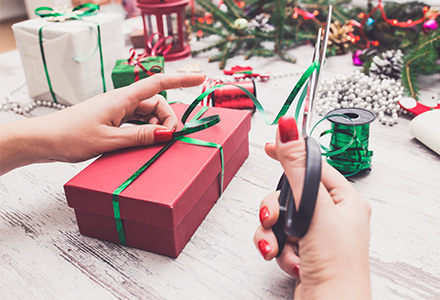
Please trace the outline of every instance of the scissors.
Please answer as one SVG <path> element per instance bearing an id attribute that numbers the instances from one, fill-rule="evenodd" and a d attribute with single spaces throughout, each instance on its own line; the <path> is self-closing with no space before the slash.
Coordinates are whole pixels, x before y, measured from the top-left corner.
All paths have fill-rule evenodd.
<path id="1" fill-rule="evenodd" d="M 277 222 L 272 228 L 277 240 L 279 248 L 277 258 L 281 255 L 288 236 L 300 238 L 304 236 L 307 232 L 311 222 L 315 208 L 319 186 L 321 179 L 321 152 L 317 141 L 308 135 L 314 110 L 314 100 L 315 100 L 321 72 L 325 59 L 332 12 L 332 6 L 330 5 L 321 47 L 322 28 L 319 29 L 312 61 L 318 60 L 319 65 L 316 71 L 310 76 L 308 88 L 304 106 L 304 110 L 301 128 L 302 133 L 305 138 L 306 152 L 306 168 L 303 189 L 300 203 L 298 209 L 296 207 L 291 187 L 284 172 L 280 179 L 276 189 L 281 191 L 278 200 L 280 208 L 280 214 Z"/>

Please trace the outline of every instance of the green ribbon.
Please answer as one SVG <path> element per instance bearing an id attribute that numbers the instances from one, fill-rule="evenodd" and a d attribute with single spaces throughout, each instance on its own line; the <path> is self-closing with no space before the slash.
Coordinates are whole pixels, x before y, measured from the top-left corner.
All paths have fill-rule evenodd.
<path id="1" fill-rule="evenodd" d="M 180 131 L 173 133 L 173 139 L 163 147 L 148 161 L 141 167 L 113 192 L 112 197 L 113 209 L 118 236 L 120 244 L 126 245 L 126 239 L 124 231 L 120 212 L 119 195 L 132 183 L 153 163 L 177 140 L 196 145 L 218 148 L 220 152 L 221 166 L 221 172 L 220 195 L 223 191 L 224 177 L 224 160 L 223 149 L 221 145 L 188 137 L 186 135 L 209 128 L 221 121 L 218 115 L 210 116 L 200 119 L 201 116 L 209 109 L 205 105 L 187 124 L 186 122 L 189 117 L 198 104 L 208 95 L 223 85 L 217 85 L 204 92 L 195 99 L 184 113 L 180 121 L 186 126 Z M 304 89 L 298 101 L 297 106 L 301 107 L 306 96 L 307 90 L 307 82 L 311 75 L 319 66 L 319 61 L 314 61 L 308 68 L 300 78 L 283 104 L 279 112 L 273 121 L 270 121 L 268 116 L 261 104 L 253 94 L 243 87 L 236 85 L 235 86 L 241 89 L 253 102 L 255 106 L 262 116 L 265 123 L 269 125 L 277 124 L 278 120 L 286 114 L 299 92 Z M 299 113 L 298 107 L 297 112 Z"/>
<path id="2" fill-rule="evenodd" d="M 82 18 L 85 17 L 92 16 L 98 14 L 99 10 L 99 5 L 89 3 L 83 4 L 76 7 L 69 13 L 62 13 L 54 12 L 53 8 L 49 7 L 39 7 L 35 9 L 35 14 L 43 18 L 50 17 L 57 17 L 61 16 L 67 19 L 71 19 L 94 23 L 97 27 L 98 38 L 98 47 L 100 56 L 101 74 L 102 81 L 103 87 L 103 92 L 106 93 L 106 88 L 104 68 L 101 39 L 101 31 L 100 26 L 97 22 L 85 20 Z M 51 95 L 54 102 L 58 103 L 56 96 L 53 90 L 53 88 L 49 74 L 43 45 L 43 28 L 53 24 L 48 24 L 40 27 L 39 32 L 39 41 L 40 51 L 44 68 L 46 78 Z M 80 10 L 86 7 L 86 10 L 82 11 Z"/>
<path id="3" fill-rule="evenodd" d="M 220 117 L 217 115 L 207 117 L 199 119 L 208 109 L 208 107 L 204 107 L 187 123 L 183 122 L 185 125 L 182 130 L 173 133 L 173 139 L 163 147 L 148 161 L 141 167 L 113 192 L 112 197 L 113 210 L 115 219 L 118 236 L 120 244 L 126 245 L 126 239 L 121 218 L 119 200 L 119 195 L 132 183 L 153 163 L 177 140 L 196 145 L 212 147 L 218 148 L 220 151 L 221 167 L 221 176 L 220 195 L 223 191 L 224 171 L 224 158 L 222 146 L 218 144 L 195 139 L 187 137 L 185 135 L 197 132 L 213 126 L 220 122 Z"/>
<path id="4" fill-rule="evenodd" d="M 329 114 L 318 121 L 311 130 L 310 135 L 321 122 L 333 117 L 342 117 L 347 119 L 353 124 L 349 125 L 336 124 L 332 122 L 332 128 L 321 132 L 319 137 L 320 139 L 326 135 L 331 134 L 330 143 L 329 147 L 324 146 L 319 140 L 321 149 L 323 150 L 322 155 L 326 157 L 329 164 L 339 171 L 346 177 L 352 176 L 362 171 L 370 168 L 374 151 L 368 150 L 369 138 L 369 123 L 361 125 L 355 125 L 353 119 L 346 115 L 342 114 Z"/>
<path id="5" fill-rule="evenodd" d="M 299 92 L 303 89 L 303 92 L 298 100 L 297 107 L 298 114 L 302 105 L 307 93 L 307 83 L 311 75 L 315 70 L 319 68 L 319 61 L 316 60 L 310 65 L 300 78 L 283 104 L 279 112 L 273 121 L 270 121 L 268 116 L 258 99 L 249 91 L 245 88 L 241 86 L 237 85 L 231 85 L 238 88 L 244 92 L 253 102 L 256 108 L 262 116 L 264 122 L 268 125 L 273 125 L 277 124 L 278 120 L 287 113 L 292 104 Z M 189 108 L 184 114 L 182 118 L 183 123 L 188 118 L 194 108 L 206 97 L 215 90 L 220 88 L 224 86 L 224 84 L 219 84 L 221 85 L 216 85 L 208 89 L 201 94 L 191 103 Z"/>

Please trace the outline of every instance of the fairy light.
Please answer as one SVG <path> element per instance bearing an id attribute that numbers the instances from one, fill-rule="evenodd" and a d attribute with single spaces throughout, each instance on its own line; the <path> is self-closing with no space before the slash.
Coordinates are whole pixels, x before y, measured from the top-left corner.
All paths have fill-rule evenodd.
<path id="1" fill-rule="evenodd" d="M 378 46 L 380 42 L 376 41 L 373 42 L 369 41 L 363 30 L 365 25 L 371 25 L 375 22 L 371 17 L 378 9 L 382 16 L 383 20 L 392 26 L 403 28 L 407 28 L 415 26 L 424 22 L 428 19 L 432 19 L 438 17 L 440 14 L 440 12 L 433 13 L 428 15 L 429 9 L 428 5 L 423 7 L 423 11 L 424 15 L 419 19 L 415 21 L 410 19 L 406 21 L 402 21 L 400 22 L 396 19 L 389 20 L 385 13 L 383 5 L 381 0 L 379 0 L 377 6 L 372 9 L 367 15 L 363 12 L 358 14 L 358 18 L 362 21 L 360 23 L 355 20 L 350 20 L 349 24 L 354 26 L 358 28 L 361 37 L 366 43 L 365 47 L 368 48 L 371 44 L 374 46 Z"/>
<path id="2" fill-rule="evenodd" d="M 245 6 L 245 2 L 244 1 L 240 1 L 238 5 L 241 9 L 242 8 Z"/>
<path id="3" fill-rule="evenodd" d="M 315 16 L 319 15 L 319 11 L 318 10 L 314 10 L 313 15 Z"/>
<path id="4" fill-rule="evenodd" d="M 295 12 L 292 16 L 293 19 L 297 19 L 298 18 L 298 14 L 296 13 Z"/>
<path id="5" fill-rule="evenodd" d="M 203 17 L 199 17 L 198 20 L 199 23 L 204 23 L 204 21 L 205 21 Z"/>

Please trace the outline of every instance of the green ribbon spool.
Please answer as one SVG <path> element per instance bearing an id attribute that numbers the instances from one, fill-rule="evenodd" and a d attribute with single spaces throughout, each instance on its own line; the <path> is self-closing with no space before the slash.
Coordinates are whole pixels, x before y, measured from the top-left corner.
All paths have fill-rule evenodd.
<path id="1" fill-rule="evenodd" d="M 341 108 L 329 112 L 322 120 L 327 119 L 332 123 L 332 128 L 321 133 L 320 137 L 331 133 L 329 148 L 324 147 L 321 143 L 321 148 L 326 151 L 322 154 L 327 157 L 327 162 L 340 172 L 346 177 L 352 176 L 361 172 L 370 170 L 372 161 L 373 151 L 368 150 L 369 142 L 369 133 L 370 125 L 375 119 L 375 114 L 365 109 L 355 108 Z M 314 128 L 320 123 L 319 121 Z"/>
<path id="2" fill-rule="evenodd" d="M 106 90 L 104 67 L 102 51 L 101 37 L 101 33 L 100 26 L 97 22 L 84 20 L 83 17 L 93 16 L 99 13 L 99 5 L 89 3 L 85 4 L 82 4 L 74 8 L 73 8 L 72 12 L 66 13 L 62 13 L 54 12 L 53 8 L 49 7 L 39 7 L 35 9 L 35 14 L 43 18 L 52 17 L 64 17 L 67 19 L 80 20 L 86 22 L 91 22 L 97 25 L 98 40 L 98 46 L 100 58 L 101 71 L 101 75 L 103 87 L 103 91 L 105 94 Z M 52 98 L 55 103 L 58 103 L 56 96 L 53 90 L 53 88 L 49 74 L 43 45 L 43 28 L 53 24 L 48 24 L 40 27 L 39 32 L 39 45 L 43 63 L 46 78 L 50 92 Z M 82 11 L 83 8 L 87 9 Z"/>
<path id="3" fill-rule="evenodd" d="M 188 137 L 185 135 L 206 129 L 220 122 L 219 115 L 210 116 L 200 119 L 200 118 L 209 108 L 204 106 L 187 124 L 186 122 L 193 111 L 200 102 L 208 95 L 223 85 L 217 85 L 207 90 L 197 97 L 190 105 L 183 115 L 181 120 L 185 127 L 180 131 L 173 133 L 173 139 L 163 147 L 150 159 L 113 192 L 112 197 L 113 210 L 119 242 L 123 245 L 127 245 L 120 212 L 119 195 L 133 182 L 177 140 L 195 145 L 213 147 L 218 148 L 220 152 L 221 166 L 221 174 L 220 195 L 223 191 L 224 171 L 224 162 L 223 149 L 221 145 Z M 285 101 L 279 112 L 273 121 L 270 121 L 268 116 L 261 104 L 255 96 L 246 89 L 240 86 L 234 85 L 239 88 L 249 96 L 262 116 L 265 123 L 269 125 L 277 124 L 280 117 L 284 116 L 301 90 L 303 90 L 297 104 L 296 115 L 297 119 L 300 109 L 306 96 L 307 90 L 307 82 L 311 75 L 319 66 L 319 61 L 314 61 L 304 73 L 298 81 Z M 134 122 L 138 124 L 144 124 L 141 122 Z"/>

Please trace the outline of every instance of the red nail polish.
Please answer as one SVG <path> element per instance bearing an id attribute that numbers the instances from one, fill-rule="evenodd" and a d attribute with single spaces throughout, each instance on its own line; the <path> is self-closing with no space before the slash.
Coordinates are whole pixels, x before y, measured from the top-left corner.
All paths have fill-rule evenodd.
<path id="1" fill-rule="evenodd" d="M 299 265 L 297 264 L 293 267 L 292 271 L 296 278 L 297 277 L 299 280 L 300 276 L 300 272 Z"/>
<path id="2" fill-rule="evenodd" d="M 261 224 L 262 224 L 264 220 L 268 218 L 270 215 L 268 208 L 265 206 L 261 208 L 259 215 L 260 220 Z"/>
<path id="3" fill-rule="evenodd" d="M 260 252 L 266 260 L 266 258 L 267 254 L 271 251 L 271 247 L 270 246 L 266 240 L 263 239 L 258 242 L 258 247 Z"/>
<path id="4" fill-rule="evenodd" d="M 278 120 L 279 130 L 281 141 L 282 142 L 284 143 L 298 139 L 298 131 L 296 122 L 294 118 L 290 116 L 283 116 Z"/>
<path id="5" fill-rule="evenodd" d="M 154 131 L 154 142 L 157 143 L 161 143 L 169 141 L 173 138 L 173 132 L 175 131 L 170 130 L 166 130 L 158 129 Z"/>

